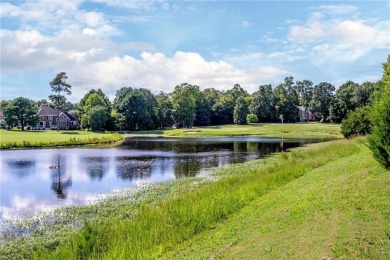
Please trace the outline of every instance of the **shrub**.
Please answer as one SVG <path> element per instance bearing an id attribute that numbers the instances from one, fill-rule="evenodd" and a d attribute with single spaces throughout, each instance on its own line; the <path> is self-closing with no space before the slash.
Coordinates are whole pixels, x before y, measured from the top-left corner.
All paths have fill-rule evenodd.
<path id="1" fill-rule="evenodd" d="M 390 54 L 387 58 L 387 63 L 384 63 L 383 66 L 384 71 L 382 79 L 384 86 L 380 96 L 380 99 L 374 103 L 373 108 L 371 115 L 371 121 L 373 126 L 371 138 L 370 136 L 369 141 L 370 150 L 371 149 L 376 160 L 382 164 L 385 168 L 390 169 Z"/>
<path id="2" fill-rule="evenodd" d="M 363 108 L 359 108 L 354 111 L 350 112 L 346 119 L 343 120 L 341 124 L 341 133 L 345 136 L 343 137 L 349 138 L 360 135 L 365 135 L 370 133 L 371 131 L 371 123 L 369 117 L 369 108 L 367 107 L 361 107 Z"/>
<path id="3" fill-rule="evenodd" d="M 369 145 L 371 149 L 376 160 L 382 164 L 386 168 L 390 169 L 390 87 L 389 85 L 382 94 L 382 96 L 380 100 L 374 104 L 373 110 L 371 114 L 371 121 L 373 126 L 372 133 L 369 139 Z"/>
<path id="4" fill-rule="evenodd" d="M 248 114 L 246 118 L 247 123 L 249 124 L 254 123 L 258 123 L 258 117 L 254 114 Z"/>

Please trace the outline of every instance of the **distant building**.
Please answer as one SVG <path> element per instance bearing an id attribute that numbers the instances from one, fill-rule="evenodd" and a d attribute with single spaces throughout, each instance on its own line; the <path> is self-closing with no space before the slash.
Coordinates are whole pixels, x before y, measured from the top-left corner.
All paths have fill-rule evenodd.
<path id="1" fill-rule="evenodd" d="M 301 106 L 297 106 L 299 110 L 299 118 L 300 122 L 312 121 L 316 120 L 316 116 L 314 112 L 313 114 L 307 107 Z"/>
<path id="2" fill-rule="evenodd" d="M 5 121 L 4 114 L 3 115 L 3 111 L 0 107 L 0 124 Z"/>
<path id="3" fill-rule="evenodd" d="M 66 111 L 60 111 L 47 106 L 43 106 L 38 112 L 38 116 L 40 116 L 40 121 L 37 126 L 33 128 L 36 129 L 52 129 L 73 130 L 78 128 L 78 124 L 77 119 L 76 119 Z"/>

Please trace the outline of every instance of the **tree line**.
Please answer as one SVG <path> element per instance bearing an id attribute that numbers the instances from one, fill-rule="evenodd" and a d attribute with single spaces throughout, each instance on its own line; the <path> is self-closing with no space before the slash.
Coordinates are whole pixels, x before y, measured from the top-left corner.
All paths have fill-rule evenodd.
<path id="1" fill-rule="evenodd" d="M 43 106 L 50 106 L 54 108 L 67 110 L 71 114 L 78 119 L 82 127 L 93 131 L 106 130 L 146 130 L 161 129 L 174 126 L 178 128 L 226 124 L 242 124 L 262 122 L 298 122 L 298 105 L 318 115 L 317 121 L 341 123 L 341 132 L 347 138 L 361 135 L 370 134 L 368 141 L 369 146 L 375 158 L 386 168 L 390 169 L 390 55 L 388 55 L 387 62 L 383 64 L 383 74 L 382 79 L 375 83 L 369 82 L 359 84 L 352 81 L 348 81 L 337 88 L 328 82 L 322 82 L 314 86 L 311 80 L 295 81 L 293 77 L 285 77 L 284 82 L 274 87 L 270 85 L 260 85 L 257 91 L 250 94 L 238 84 L 225 91 L 221 91 L 211 88 L 200 90 L 199 86 L 184 83 L 176 86 L 172 93 L 161 92 L 155 96 L 149 89 L 141 88 L 123 87 L 117 91 L 112 103 L 101 89 L 92 89 L 76 104 L 67 101 L 63 93 L 70 95 L 71 85 L 66 83 L 67 77 L 65 72 L 58 73 L 50 83 L 51 90 L 55 93 L 49 96 L 49 102 L 45 99 L 36 102 L 23 97 L 19 97 L 9 101 L 4 100 L 0 102 L 6 121 L 2 123 L 11 126 L 21 125 L 23 131 L 25 125 L 34 125 L 40 122 L 36 112 Z"/>
<path id="2" fill-rule="evenodd" d="M 283 82 L 275 87 L 271 85 L 260 85 L 257 91 L 250 94 L 238 84 L 225 91 L 220 91 L 210 87 L 201 91 L 199 86 L 183 83 L 176 86 L 172 93 L 161 92 L 155 96 L 150 90 L 143 88 L 123 87 L 118 90 L 112 103 L 101 89 L 92 89 L 76 104 L 70 103 L 62 93 L 71 94 L 70 85 L 66 83 L 67 75 L 63 72 L 56 75 L 50 85 L 54 93 L 48 97 L 49 101 L 45 99 L 36 102 L 22 97 L 9 101 L 0 101 L 8 125 L 13 126 L 18 124 L 25 125 L 35 125 L 39 120 L 35 115 L 41 106 L 47 106 L 66 110 L 79 120 L 81 127 L 95 131 L 106 130 L 152 130 L 175 126 L 179 128 L 189 128 L 195 126 L 203 126 L 227 124 L 237 124 L 277 122 L 284 122 L 293 123 L 299 121 L 298 105 L 316 114 L 318 121 L 340 123 L 352 111 L 371 104 L 383 87 L 383 81 L 374 82 L 366 82 L 361 85 L 350 80 L 343 84 L 336 90 L 335 86 L 327 82 L 322 82 L 316 85 L 310 80 L 297 81 L 291 76 L 285 78 Z"/>

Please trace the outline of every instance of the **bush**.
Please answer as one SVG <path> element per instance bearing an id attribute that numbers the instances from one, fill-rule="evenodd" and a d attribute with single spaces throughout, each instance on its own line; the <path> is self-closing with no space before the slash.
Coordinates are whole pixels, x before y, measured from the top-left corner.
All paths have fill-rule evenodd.
<path id="1" fill-rule="evenodd" d="M 254 123 L 258 123 L 258 117 L 254 114 L 248 114 L 246 118 L 247 123 L 249 124 Z"/>
<path id="2" fill-rule="evenodd" d="M 371 149 L 376 160 L 382 164 L 385 168 L 390 169 L 390 84 L 382 94 L 381 99 L 374 104 L 373 110 L 371 114 L 371 121 L 373 126 L 372 133 L 369 139 L 369 145 Z"/>
<path id="3" fill-rule="evenodd" d="M 363 108 L 359 108 L 354 111 L 350 112 L 346 119 L 343 120 L 341 124 L 341 133 L 347 138 L 355 137 L 356 136 L 369 134 L 371 131 L 371 123 L 369 117 L 369 108 L 367 107 L 361 107 Z"/>
<path id="4" fill-rule="evenodd" d="M 384 74 L 383 72 L 382 82 L 384 86 L 383 90 L 381 91 L 379 100 L 375 102 L 373 106 L 373 110 L 371 114 L 371 120 L 373 127 L 372 134 L 369 140 L 369 145 L 371 149 L 376 160 L 382 164 L 385 168 L 390 169 L 390 55 L 387 56 L 387 62 L 383 64 Z"/>

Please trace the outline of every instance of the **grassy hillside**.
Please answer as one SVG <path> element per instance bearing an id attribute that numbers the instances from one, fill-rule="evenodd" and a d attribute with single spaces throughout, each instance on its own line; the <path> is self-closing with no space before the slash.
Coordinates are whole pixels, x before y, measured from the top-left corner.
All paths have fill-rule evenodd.
<path id="1" fill-rule="evenodd" d="M 107 143 L 113 142 L 123 139 L 119 134 L 110 134 L 98 133 L 83 131 L 58 131 L 54 130 L 36 131 L 5 130 L 0 130 L 0 148 L 5 149 L 11 148 L 34 147 L 44 147 L 74 145 L 92 144 Z"/>
<path id="2" fill-rule="evenodd" d="M 340 131 L 340 125 L 334 124 L 312 123 L 298 123 L 294 124 L 263 124 L 241 125 L 224 125 L 220 126 L 198 127 L 187 129 L 173 129 L 165 130 L 145 131 L 135 132 L 132 134 L 148 134 L 161 135 L 169 137 L 199 137 L 222 136 L 240 136 L 255 135 L 267 137 L 299 138 L 342 138 Z"/>
<path id="3" fill-rule="evenodd" d="M 194 237 L 166 256 L 167 258 L 186 259 L 204 259 L 208 258 L 221 259 L 390 259 L 390 172 L 383 169 L 374 161 L 366 147 L 359 144 L 359 152 L 346 156 L 338 157 L 326 164 L 311 170 L 298 179 L 256 199 L 249 205 L 234 214 L 226 220 L 219 223 L 214 227 Z"/>
<path id="4" fill-rule="evenodd" d="M 101 218 L 99 212 L 108 212 L 103 208 L 96 206 L 88 212 L 96 212 L 97 218 L 86 222 L 79 232 L 70 235 L 60 243 L 55 243 L 45 240 L 41 243 L 36 243 L 30 250 L 35 250 L 35 256 L 40 259 L 65 259 L 88 258 L 117 259 L 153 259 L 157 258 L 196 259 L 291 259 L 390 259 L 390 173 L 379 166 L 372 158 L 362 139 L 351 141 L 344 140 L 311 145 L 306 148 L 299 148 L 290 153 L 283 153 L 275 157 L 238 164 L 227 168 L 220 168 L 215 172 L 217 179 L 196 186 L 196 180 L 192 181 L 167 197 L 151 202 L 138 204 L 137 209 L 129 212 L 118 210 Z M 8 246 L 0 247 L 0 252 L 13 252 L 22 256 L 27 245 L 18 247 Z"/>

